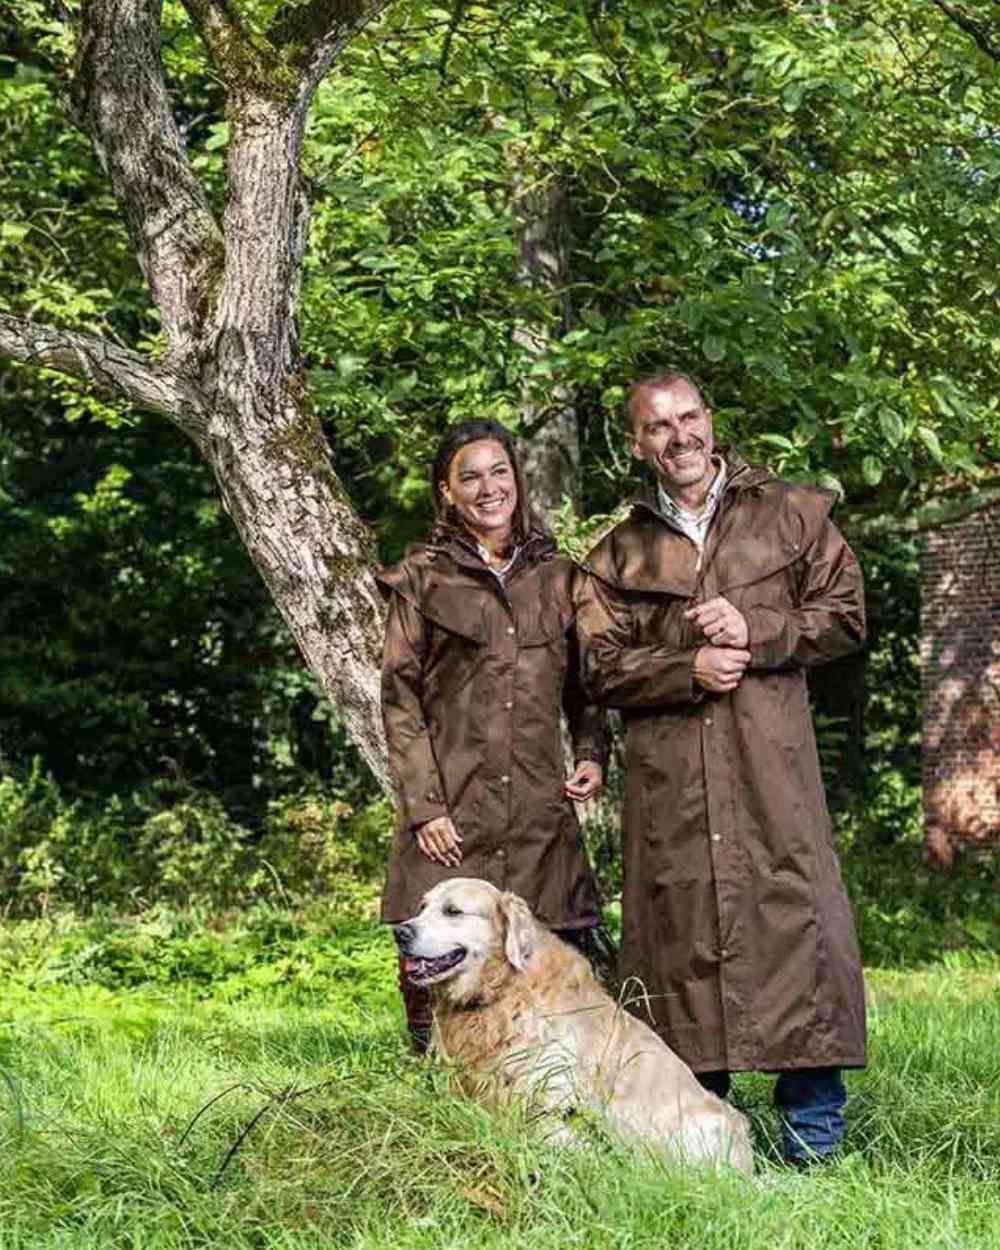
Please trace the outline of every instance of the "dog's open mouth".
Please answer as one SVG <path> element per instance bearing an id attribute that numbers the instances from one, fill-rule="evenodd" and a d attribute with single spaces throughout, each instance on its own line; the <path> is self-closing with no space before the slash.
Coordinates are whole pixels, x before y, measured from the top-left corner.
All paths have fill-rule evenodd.
<path id="1" fill-rule="evenodd" d="M 404 957 L 402 961 L 403 971 L 411 982 L 418 985 L 427 984 L 438 979 L 457 965 L 466 957 L 466 948 L 460 946 L 445 954 L 434 958 Z"/>

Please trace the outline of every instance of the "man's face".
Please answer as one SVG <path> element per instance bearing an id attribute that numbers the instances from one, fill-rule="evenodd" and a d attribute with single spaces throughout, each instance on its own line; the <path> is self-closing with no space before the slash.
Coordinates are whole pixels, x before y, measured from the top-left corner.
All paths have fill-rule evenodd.
<path id="1" fill-rule="evenodd" d="M 651 467 L 668 493 L 686 492 L 700 486 L 709 487 L 715 472 L 711 459 L 714 443 L 711 415 L 697 391 L 687 383 L 679 381 L 667 387 L 644 388 L 636 395 L 633 406 L 632 429 L 627 438 L 633 455 Z"/>

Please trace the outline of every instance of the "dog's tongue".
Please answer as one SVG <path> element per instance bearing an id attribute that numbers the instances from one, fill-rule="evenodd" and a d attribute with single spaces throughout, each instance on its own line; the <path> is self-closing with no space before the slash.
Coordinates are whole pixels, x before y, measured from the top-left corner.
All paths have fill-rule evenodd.
<path id="1" fill-rule="evenodd" d="M 409 974 L 418 968 L 420 961 L 412 958 L 404 957 L 401 961 L 403 973 Z"/>

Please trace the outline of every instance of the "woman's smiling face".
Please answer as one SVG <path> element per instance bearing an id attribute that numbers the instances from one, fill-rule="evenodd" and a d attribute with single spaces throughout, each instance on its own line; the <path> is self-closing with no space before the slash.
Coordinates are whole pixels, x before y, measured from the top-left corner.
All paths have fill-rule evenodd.
<path id="1" fill-rule="evenodd" d="M 499 539 L 509 535 L 518 500 L 514 469 L 502 445 L 494 439 L 481 439 L 469 443 L 460 448 L 449 465 L 447 481 L 441 488 L 447 502 L 455 507 L 464 525 L 477 537 Z"/>

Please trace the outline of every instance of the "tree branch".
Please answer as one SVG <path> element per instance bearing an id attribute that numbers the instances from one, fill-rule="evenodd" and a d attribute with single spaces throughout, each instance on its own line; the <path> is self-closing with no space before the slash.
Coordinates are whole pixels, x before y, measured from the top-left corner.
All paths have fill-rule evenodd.
<path id="1" fill-rule="evenodd" d="M 446 81 L 448 65 L 452 44 L 466 7 L 468 0 L 455 0 L 451 20 L 446 31 L 438 64 L 438 73 L 442 85 Z"/>
<path id="2" fill-rule="evenodd" d="M 954 24 L 964 31 L 988 57 L 1000 65 L 1000 47 L 991 38 L 996 28 L 994 23 L 983 21 L 977 21 L 960 12 L 944 0 L 930 0 L 934 5 Z"/>
<path id="3" fill-rule="evenodd" d="M 196 440 L 206 427 L 207 421 L 202 398 L 194 385 L 175 372 L 132 350 L 96 335 L 57 328 L 0 313 L 0 354 L 25 364 L 57 370 L 79 380 L 93 384 L 119 398 L 124 398 L 140 407 L 164 414 Z"/>
<path id="4" fill-rule="evenodd" d="M 991 478 L 970 489 L 965 489 L 961 493 L 932 498 L 900 515 L 896 513 L 887 513 L 866 517 L 844 517 L 843 528 L 852 540 L 867 542 L 891 533 L 916 535 L 932 531 L 947 525 L 956 523 L 976 513 L 1000 504 L 1000 478 Z"/>
<path id="5" fill-rule="evenodd" d="M 212 286 L 222 266 L 222 238 L 204 192 L 190 167 L 166 91 L 160 53 L 161 0 L 85 0 L 81 22 L 81 39 L 77 71 L 70 91 L 76 119 L 91 139 L 127 221 L 142 268 L 169 339 L 172 354 L 183 356 L 191 347 L 210 311 Z"/>
<path id="6" fill-rule="evenodd" d="M 294 98 L 296 84 L 269 41 L 251 31 L 229 0 L 181 0 L 225 84 L 231 88 L 249 89 L 258 94 L 290 99 Z"/>
<path id="7" fill-rule="evenodd" d="M 268 39 L 285 54 L 288 63 L 301 73 L 308 92 L 318 83 L 341 50 L 366 26 L 387 8 L 392 0 L 308 0 L 300 5 L 286 1 L 279 8 L 267 33 Z"/>

